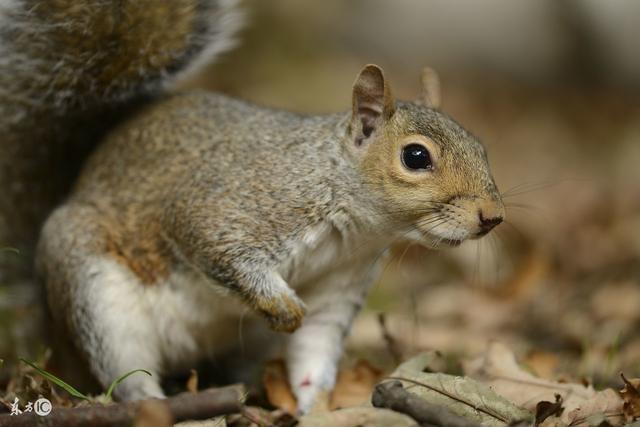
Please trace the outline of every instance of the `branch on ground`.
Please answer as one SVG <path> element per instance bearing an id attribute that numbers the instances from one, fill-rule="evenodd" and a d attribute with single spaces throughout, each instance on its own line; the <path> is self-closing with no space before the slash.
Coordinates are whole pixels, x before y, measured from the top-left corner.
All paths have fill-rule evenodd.
<path id="1" fill-rule="evenodd" d="M 54 426 L 77 427 L 90 426 L 94 427 L 111 426 L 131 426 L 137 419 L 138 415 L 151 412 L 168 420 L 168 424 L 189 420 L 201 420 L 223 415 L 241 412 L 243 408 L 243 392 L 240 386 L 229 386 L 224 388 L 209 389 L 196 393 L 185 392 L 162 400 L 158 399 L 151 399 L 139 401 L 118 403 L 105 406 L 101 405 L 83 406 L 72 408 L 55 408 L 48 416 L 39 416 L 32 412 L 19 415 L 0 415 L 0 427 L 7 426 L 12 426 L 16 427 L 37 425 L 42 426 Z"/>
<path id="2" fill-rule="evenodd" d="M 439 405 L 434 405 L 407 391 L 403 387 L 400 381 L 389 381 L 378 384 L 375 388 L 372 395 L 372 404 L 376 407 L 389 409 L 406 414 L 411 417 L 423 426 L 427 425 L 443 427 L 479 427 L 479 424 L 462 417 Z"/>

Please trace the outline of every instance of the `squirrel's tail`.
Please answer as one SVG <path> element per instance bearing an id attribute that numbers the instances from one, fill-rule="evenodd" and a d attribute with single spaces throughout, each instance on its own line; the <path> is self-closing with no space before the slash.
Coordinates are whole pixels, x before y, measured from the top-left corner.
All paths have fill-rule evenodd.
<path id="1" fill-rule="evenodd" d="M 90 109 L 107 103 L 123 101 L 146 92 L 156 92 L 160 86 L 169 85 L 233 45 L 233 36 L 241 22 L 234 0 L 0 0 L 0 122 L 11 124 L 34 116 L 34 112 L 53 109 L 60 115 L 72 110 Z"/>
<path id="2" fill-rule="evenodd" d="M 172 85 L 233 45 L 233 37 L 242 20 L 234 0 L 0 0 L 0 247 L 9 246 L 20 249 L 27 264 L 41 223 L 52 208 L 64 198 L 83 160 L 99 141 L 103 134 L 131 113 L 130 109 L 153 96 L 163 94 Z M 5 268 L 9 256 L 0 252 L 0 280 L 11 267 Z"/>

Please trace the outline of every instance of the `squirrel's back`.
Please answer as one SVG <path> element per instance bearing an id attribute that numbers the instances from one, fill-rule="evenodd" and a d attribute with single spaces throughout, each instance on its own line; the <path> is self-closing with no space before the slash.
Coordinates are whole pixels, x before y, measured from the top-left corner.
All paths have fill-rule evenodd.
<path id="1" fill-rule="evenodd" d="M 104 134 L 150 98 L 161 96 L 177 82 L 233 45 L 233 35 L 241 22 L 234 0 L 62 0 L 50 1 L 28 0 L 1 0 L 0 6 L 0 184 L 3 194 L 0 198 L 0 245 L 15 247 L 24 251 L 27 266 L 39 226 L 52 207 L 64 198 L 84 158 L 97 144 Z"/>
<path id="2" fill-rule="evenodd" d="M 342 164 L 347 161 L 339 143 L 345 131 L 338 125 L 349 119 L 346 113 L 317 116 L 309 116 L 259 106 L 223 95 L 204 91 L 195 91 L 175 95 L 146 109 L 112 133 L 87 161 L 72 194 L 74 200 L 90 204 L 148 205 L 159 199 L 171 198 L 177 191 L 192 187 L 194 192 L 212 192 L 219 191 L 240 196 L 255 186 L 261 186 L 263 197 L 270 197 L 269 203 L 301 203 L 305 199 L 316 200 L 323 189 L 315 184 L 321 181 L 328 183 L 351 169 Z M 327 165 L 332 165 L 332 175 L 326 176 Z"/>

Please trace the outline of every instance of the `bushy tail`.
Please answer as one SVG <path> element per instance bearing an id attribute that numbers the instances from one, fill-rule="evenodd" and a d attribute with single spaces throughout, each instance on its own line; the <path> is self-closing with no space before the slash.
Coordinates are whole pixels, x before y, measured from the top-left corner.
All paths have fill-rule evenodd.
<path id="1" fill-rule="evenodd" d="M 0 0 L 0 119 L 8 124 L 22 120 L 43 109 L 54 109 L 60 114 L 70 110 L 91 108 L 101 104 L 120 101 L 171 83 L 233 45 L 233 36 L 240 23 L 235 0 Z"/>
<path id="2" fill-rule="evenodd" d="M 162 93 L 176 82 L 233 45 L 233 37 L 241 22 L 235 0 L 0 0 L 0 246 L 16 246 L 29 252 L 41 222 L 52 207 L 64 197 L 84 156 L 98 141 L 100 133 L 122 118 L 114 119 L 135 99 Z"/>

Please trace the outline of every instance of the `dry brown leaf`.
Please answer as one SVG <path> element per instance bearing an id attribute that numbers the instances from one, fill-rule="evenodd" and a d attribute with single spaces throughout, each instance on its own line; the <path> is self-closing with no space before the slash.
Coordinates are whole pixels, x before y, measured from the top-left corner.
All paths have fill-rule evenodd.
<path id="1" fill-rule="evenodd" d="M 196 370 L 192 369 L 191 369 L 189 378 L 188 379 L 186 383 L 186 390 L 192 393 L 197 393 L 198 389 L 198 375 Z"/>
<path id="2" fill-rule="evenodd" d="M 313 404 L 308 414 L 312 414 L 328 412 L 330 411 L 330 391 L 320 390 L 316 396 Z"/>
<path id="3" fill-rule="evenodd" d="M 628 421 L 632 421 L 638 419 L 640 416 L 640 391 L 637 389 L 640 388 L 640 379 L 634 379 L 628 380 L 621 372 L 621 377 L 625 384 L 623 388 L 619 393 L 624 401 L 623 408 L 624 413 Z"/>
<path id="4" fill-rule="evenodd" d="M 215 427 L 224 427 L 227 425 L 237 427 L 256 427 L 260 426 L 279 427 L 292 427 L 297 425 L 297 417 L 294 416 L 280 409 L 272 410 L 268 410 L 264 408 L 256 406 L 246 405 L 241 413 L 231 414 L 221 417 L 227 422 Z M 218 421 L 218 418 L 213 419 Z"/>
<path id="5" fill-rule="evenodd" d="M 332 394 L 327 392 L 319 394 L 310 413 L 319 413 L 342 408 L 361 405 L 369 400 L 373 388 L 382 376 L 382 372 L 364 360 L 358 360 L 352 369 L 340 371 Z M 292 414 L 296 414 L 297 402 L 289 384 L 285 365 L 282 360 L 275 360 L 267 363 L 264 369 L 263 382 L 269 402 L 274 406 Z"/>
<path id="6" fill-rule="evenodd" d="M 143 402 L 138 410 L 134 422 L 134 427 L 171 427 L 173 424 L 173 418 L 167 405 L 160 401 L 151 399 Z"/>
<path id="7" fill-rule="evenodd" d="M 298 427 L 351 427 L 355 426 L 368 427 L 386 427 L 390 426 L 399 427 L 418 427 L 416 421 L 406 415 L 386 409 L 375 408 L 371 407 L 353 407 L 329 412 L 306 415 L 299 419 Z"/>
<path id="8" fill-rule="evenodd" d="M 595 391 L 592 386 L 586 386 L 576 383 L 563 383 L 541 379 L 522 369 L 518 364 L 512 352 L 504 345 L 494 342 L 489 347 L 485 353 L 476 359 L 464 363 L 464 369 L 466 374 L 486 383 L 498 393 L 517 405 L 534 411 L 537 403 L 541 401 L 555 401 L 555 394 L 561 395 L 563 402 L 564 410 L 561 419 L 565 424 L 579 425 L 590 416 L 596 414 L 604 414 L 609 422 L 614 425 L 621 423 L 622 406 L 623 402 L 616 392 L 611 389 L 600 391 Z"/>
<path id="9" fill-rule="evenodd" d="M 358 360 L 354 367 L 349 370 L 344 370 L 339 373 L 335 388 L 331 396 L 330 405 L 331 410 L 348 407 L 357 406 L 369 401 L 373 387 L 382 379 L 382 371 L 373 366 L 367 360 Z"/>
<path id="10" fill-rule="evenodd" d="M 552 353 L 541 351 L 532 351 L 524 358 L 524 364 L 531 369 L 536 376 L 547 379 L 553 378 L 559 363 L 559 359 L 557 355 Z"/>
<path id="11" fill-rule="evenodd" d="M 549 261 L 547 256 L 539 250 L 529 248 L 524 258 L 517 267 L 516 271 L 503 282 L 496 290 L 495 294 L 503 298 L 512 300 L 521 299 L 526 299 L 539 288 L 540 281 L 547 274 Z M 531 244 L 531 242 L 526 243 Z"/>
<path id="12" fill-rule="evenodd" d="M 580 426 L 586 423 L 590 425 L 590 418 L 602 415 L 610 425 L 622 425 L 624 421 L 622 410 L 622 400 L 616 391 L 610 389 L 606 389 L 601 391 L 596 392 L 593 397 L 582 402 L 575 409 L 567 408 L 567 417 L 563 416 L 562 419 L 568 421 L 571 426 Z"/>
<path id="13" fill-rule="evenodd" d="M 562 413 L 564 409 L 562 405 L 563 401 L 560 395 L 556 394 L 555 397 L 556 398 L 555 402 L 543 401 L 539 402 L 536 406 L 535 415 L 535 425 L 537 426 L 541 424 L 550 417 L 559 417 Z"/>
<path id="14" fill-rule="evenodd" d="M 183 421 L 178 423 L 174 423 L 172 427 L 227 427 L 227 423 L 225 417 L 217 417 L 205 420 L 191 421 Z"/>
<path id="15" fill-rule="evenodd" d="M 280 359 L 268 362 L 264 367 L 263 380 L 263 384 L 265 388 L 268 401 L 275 407 L 279 408 L 291 414 L 295 414 L 297 406 L 296 399 L 289 385 L 284 361 Z"/>
<path id="16" fill-rule="evenodd" d="M 393 380 L 399 380 L 408 391 L 431 404 L 442 407 L 459 416 L 486 427 L 493 426 L 497 427 L 525 420 L 532 421 L 533 416 L 531 412 L 516 405 L 499 395 L 489 386 L 471 378 L 438 373 L 425 372 L 425 368 L 429 366 L 432 360 L 439 357 L 433 352 L 427 352 L 418 355 L 398 366 L 394 372 L 387 378 Z"/>
<path id="17" fill-rule="evenodd" d="M 567 427 L 567 426 L 560 418 L 556 417 L 550 417 L 546 419 L 542 422 L 542 423 L 537 426 L 539 427 Z"/>

